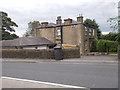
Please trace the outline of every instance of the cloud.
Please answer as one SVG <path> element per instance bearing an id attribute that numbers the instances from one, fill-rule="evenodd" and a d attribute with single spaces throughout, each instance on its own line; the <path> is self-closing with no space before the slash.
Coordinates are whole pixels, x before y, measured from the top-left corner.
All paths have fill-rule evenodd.
<path id="1" fill-rule="evenodd" d="M 100 25 L 100 29 L 103 31 L 105 31 L 109 32 L 110 30 L 109 26 L 107 22 L 107 18 L 108 19 L 112 17 L 116 17 L 117 15 L 117 4 L 118 0 L 92 0 L 94 1 L 88 0 L 83 0 L 85 1 L 79 0 L 10 0 L 12 1 L 6 0 L 2 0 L 1 2 L 0 9 L 3 11 L 7 12 L 8 14 L 19 26 L 20 27 L 16 28 L 16 32 L 20 37 L 26 31 L 28 26 L 27 25 L 28 22 L 36 20 L 41 22 L 42 21 L 55 22 L 57 16 L 61 15 L 63 19 L 67 18 L 71 18 L 76 19 L 77 15 L 81 13 L 84 15 L 84 19 L 88 18 L 93 19 L 95 19 L 98 24 Z"/>
<path id="2" fill-rule="evenodd" d="M 103 35 L 109 34 L 109 32 L 102 32 Z"/>

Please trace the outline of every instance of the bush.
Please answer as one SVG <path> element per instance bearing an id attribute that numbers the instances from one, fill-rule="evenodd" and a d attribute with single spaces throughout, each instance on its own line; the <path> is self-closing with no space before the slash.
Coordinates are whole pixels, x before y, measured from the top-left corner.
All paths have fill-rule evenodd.
<path id="1" fill-rule="evenodd" d="M 94 38 L 91 44 L 90 48 L 90 52 L 96 52 L 97 50 L 97 46 L 96 48 L 97 42 L 98 42 L 96 38 Z"/>
<path id="2" fill-rule="evenodd" d="M 117 48 L 118 44 L 116 41 L 104 40 L 99 40 L 97 44 L 97 51 L 100 52 L 117 52 Z"/>

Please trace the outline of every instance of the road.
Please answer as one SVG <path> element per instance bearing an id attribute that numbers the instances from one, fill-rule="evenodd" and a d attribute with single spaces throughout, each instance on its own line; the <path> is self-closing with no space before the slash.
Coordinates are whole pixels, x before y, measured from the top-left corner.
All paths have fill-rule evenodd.
<path id="1" fill-rule="evenodd" d="M 91 62 L 79 62 L 74 61 L 70 62 L 62 61 L 56 61 L 54 62 L 43 62 L 35 63 L 11 62 L 3 62 L 2 67 L 2 76 L 17 78 L 26 79 L 41 81 L 46 82 L 56 83 L 68 85 L 78 86 L 92 88 L 117 88 L 118 86 L 118 67 L 117 63 L 111 62 L 113 63 L 105 62 L 107 63 L 99 62 L 95 62 L 97 63 Z"/>

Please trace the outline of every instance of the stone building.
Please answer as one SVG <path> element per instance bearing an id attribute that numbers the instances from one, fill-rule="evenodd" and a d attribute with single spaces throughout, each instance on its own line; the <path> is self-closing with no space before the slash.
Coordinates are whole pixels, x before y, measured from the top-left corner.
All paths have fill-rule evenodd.
<path id="1" fill-rule="evenodd" d="M 83 55 L 90 52 L 90 48 L 93 37 L 96 37 L 97 35 L 97 33 L 94 27 L 85 25 L 83 22 L 83 16 L 79 16 L 77 17 L 77 21 L 74 20 L 69 18 L 68 19 L 64 19 L 64 23 L 62 23 L 62 20 L 60 15 L 59 17 L 57 17 L 56 23 L 54 23 L 42 22 L 40 26 L 35 29 L 34 30 L 33 36 L 38 37 L 43 37 L 47 38 L 55 43 L 60 43 L 63 45 L 61 46 L 68 45 L 79 46 L 80 48 L 80 53 Z"/>

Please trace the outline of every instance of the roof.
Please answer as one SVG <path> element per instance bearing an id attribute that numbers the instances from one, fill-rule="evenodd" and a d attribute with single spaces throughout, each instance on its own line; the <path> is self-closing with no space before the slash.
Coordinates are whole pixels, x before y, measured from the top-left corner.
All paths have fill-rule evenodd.
<path id="1" fill-rule="evenodd" d="M 6 40 L 0 41 L 0 46 L 2 42 L 2 46 L 41 46 L 45 45 L 50 46 L 55 46 L 56 44 L 49 40 L 45 38 L 41 37 L 20 37 L 22 38 L 18 38 L 13 40 Z"/>
<path id="2" fill-rule="evenodd" d="M 56 24 L 55 26 L 55 24 L 51 25 L 48 24 L 47 26 L 39 26 L 35 29 L 44 28 L 52 28 L 64 26 L 69 26 L 73 25 L 84 24 L 80 22 L 74 22 L 76 21 L 73 22 L 69 25 L 65 25 L 63 22 L 60 26 L 60 24 Z"/>
<path id="3" fill-rule="evenodd" d="M 69 26 L 74 25 L 83 24 L 84 26 L 96 29 L 96 27 L 94 26 L 88 25 L 81 22 L 80 22 L 73 20 L 72 19 L 72 23 L 67 25 L 63 23 L 59 24 L 52 23 L 48 23 L 48 25 L 46 26 L 41 26 L 41 25 L 37 27 L 36 28 L 36 29 L 49 28 L 54 28 L 64 26 Z"/>

